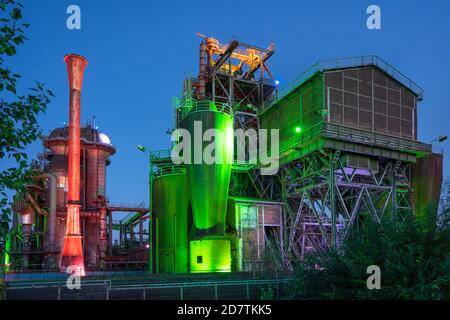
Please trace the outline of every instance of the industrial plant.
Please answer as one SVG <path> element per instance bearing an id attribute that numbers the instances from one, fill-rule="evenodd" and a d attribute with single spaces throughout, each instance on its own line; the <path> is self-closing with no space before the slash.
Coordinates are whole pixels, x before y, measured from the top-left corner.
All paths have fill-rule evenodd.
<path id="1" fill-rule="evenodd" d="M 80 128 L 83 74 L 88 60 L 71 53 L 64 58 L 68 71 L 70 112 L 68 125 L 51 131 L 43 140 L 43 151 L 34 164 L 35 175 L 25 195 L 15 198 L 13 220 L 6 244 L 8 273 L 50 272 L 65 273 L 70 268 L 82 275 L 98 272 L 138 270 L 153 274 L 243 273 L 252 272 L 291 271 L 307 252 L 321 249 L 337 250 L 346 238 L 363 226 L 368 220 L 379 222 L 386 218 L 401 219 L 406 212 L 412 211 L 419 217 L 430 203 L 438 204 L 442 181 L 442 153 L 434 152 L 431 144 L 418 141 L 418 107 L 424 96 L 423 90 L 394 67 L 377 56 L 341 58 L 316 63 L 286 86 L 280 86 L 270 68 L 270 59 L 275 55 L 275 44 L 259 47 L 233 39 L 227 43 L 200 34 L 198 76 L 184 79 L 181 96 L 172 100 L 174 118 L 172 139 L 167 141 L 167 150 L 149 150 L 149 167 L 141 169 L 149 174 L 149 204 L 128 205 L 115 203 L 107 194 L 106 169 L 117 151 L 107 134 L 98 130 L 94 119 Z M 233 160 L 208 163 L 174 161 L 174 151 L 182 144 L 190 146 L 184 155 L 194 159 L 196 150 L 203 154 L 210 142 L 185 141 L 179 134 L 180 128 L 194 135 L 197 128 L 204 132 L 210 129 L 233 133 L 240 129 L 246 134 L 243 140 L 233 136 L 214 140 L 214 151 L 216 158 Z M 253 138 L 261 148 L 263 138 L 268 140 L 263 158 L 257 157 L 250 146 Z M 278 143 L 274 145 L 274 136 L 261 137 L 261 128 L 277 134 Z M 269 159 L 278 165 L 271 175 L 265 172 Z M 237 148 L 245 149 L 245 157 L 238 157 Z M 127 213 L 126 218 L 116 219 L 117 212 Z"/>

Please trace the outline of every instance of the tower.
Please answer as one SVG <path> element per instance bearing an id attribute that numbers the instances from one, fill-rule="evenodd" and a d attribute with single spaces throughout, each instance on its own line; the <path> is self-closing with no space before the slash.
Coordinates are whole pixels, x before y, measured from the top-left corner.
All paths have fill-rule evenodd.
<path id="1" fill-rule="evenodd" d="M 87 60 L 81 56 L 72 54 L 64 57 L 67 66 L 69 82 L 70 96 L 69 133 L 68 160 L 68 198 L 66 224 L 66 230 L 64 240 L 64 245 L 61 264 L 61 271 L 66 272 L 67 268 L 71 266 L 75 266 L 76 272 L 81 275 L 85 275 L 82 245 L 82 239 L 80 227 L 80 131 L 80 105 L 82 84 L 85 66 L 87 65 Z"/>

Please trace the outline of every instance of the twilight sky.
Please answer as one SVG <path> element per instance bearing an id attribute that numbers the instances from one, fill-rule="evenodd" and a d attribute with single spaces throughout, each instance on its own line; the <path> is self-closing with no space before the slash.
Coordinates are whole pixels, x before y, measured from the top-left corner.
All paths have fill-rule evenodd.
<path id="1" fill-rule="evenodd" d="M 32 23 L 27 33 L 29 41 L 18 49 L 18 55 L 7 60 L 7 65 L 17 73 L 22 74 L 21 85 L 25 88 L 33 84 L 33 79 L 44 83 L 56 95 L 44 116 L 40 117 L 40 123 L 45 132 L 63 124 L 68 118 L 68 88 L 66 68 L 62 57 L 67 53 L 80 53 L 90 61 L 85 73 L 82 100 L 82 125 L 94 115 L 100 130 L 110 136 L 117 150 L 108 169 L 107 192 L 111 202 L 139 203 L 144 200 L 148 206 L 148 156 L 138 151 L 135 145 L 142 144 L 153 150 L 166 149 L 170 146 L 170 136 L 165 132 L 173 126 L 173 111 L 170 98 L 180 95 L 184 77 L 197 74 L 199 38 L 195 31 L 215 37 L 225 43 L 235 34 L 241 41 L 266 48 L 272 40 L 276 43 L 276 52 L 268 64 L 281 85 L 288 83 L 318 60 L 350 56 L 377 54 L 425 89 L 425 100 L 419 105 L 418 122 L 418 136 L 421 141 L 429 142 L 440 134 L 450 134 L 450 113 L 448 104 L 450 97 L 450 0 L 422 1 L 349 1 L 227 1 L 222 3 L 210 1 L 80 0 L 20 0 L 24 7 L 25 21 Z M 366 9 L 371 3 L 381 6 L 382 30 L 368 30 L 366 26 Z M 66 9 L 71 3 L 81 7 L 81 30 L 68 30 L 66 26 Z M 42 145 L 37 141 L 29 150 L 30 157 L 42 151 Z M 450 158 L 446 157 L 444 176 L 449 176 Z M 450 142 L 443 142 L 442 147 L 450 155 Z"/>

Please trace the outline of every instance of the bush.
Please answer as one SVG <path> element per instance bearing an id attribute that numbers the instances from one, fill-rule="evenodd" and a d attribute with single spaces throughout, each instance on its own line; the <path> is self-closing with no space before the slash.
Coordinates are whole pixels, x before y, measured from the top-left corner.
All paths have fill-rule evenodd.
<path id="1" fill-rule="evenodd" d="M 413 214 L 407 214 L 403 222 L 384 221 L 380 224 L 370 223 L 364 226 L 357 235 L 353 235 L 342 246 L 339 252 L 316 252 L 307 254 L 297 267 L 295 280 L 290 287 L 288 298 L 295 299 L 450 299 L 450 228 L 448 223 L 435 224 L 436 210 L 429 208 L 425 219 L 419 220 L 414 218 Z M 369 290 L 366 285 L 367 278 L 371 275 L 365 272 L 370 265 L 376 265 L 380 267 L 381 273 L 381 290 Z M 449 221 L 445 217 L 442 221 Z"/>

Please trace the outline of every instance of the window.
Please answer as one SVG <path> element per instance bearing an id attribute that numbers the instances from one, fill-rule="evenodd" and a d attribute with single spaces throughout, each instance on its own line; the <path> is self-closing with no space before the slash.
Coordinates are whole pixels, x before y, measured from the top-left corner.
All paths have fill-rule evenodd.
<path id="1" fill-rule="evenodd" d="M 257 227 L 257 207 L 255 206 L 245 205 L 241 205 L 241 222 L 242 228 L 252 229 Z"/>
<path id="2" fill-rule="evenodd" d="M 64 176 L 60 176 L 58 177 L 57 186 L 59 188 L 63 188 L 67 193 L 68 189 L 68 177 Z"/>

